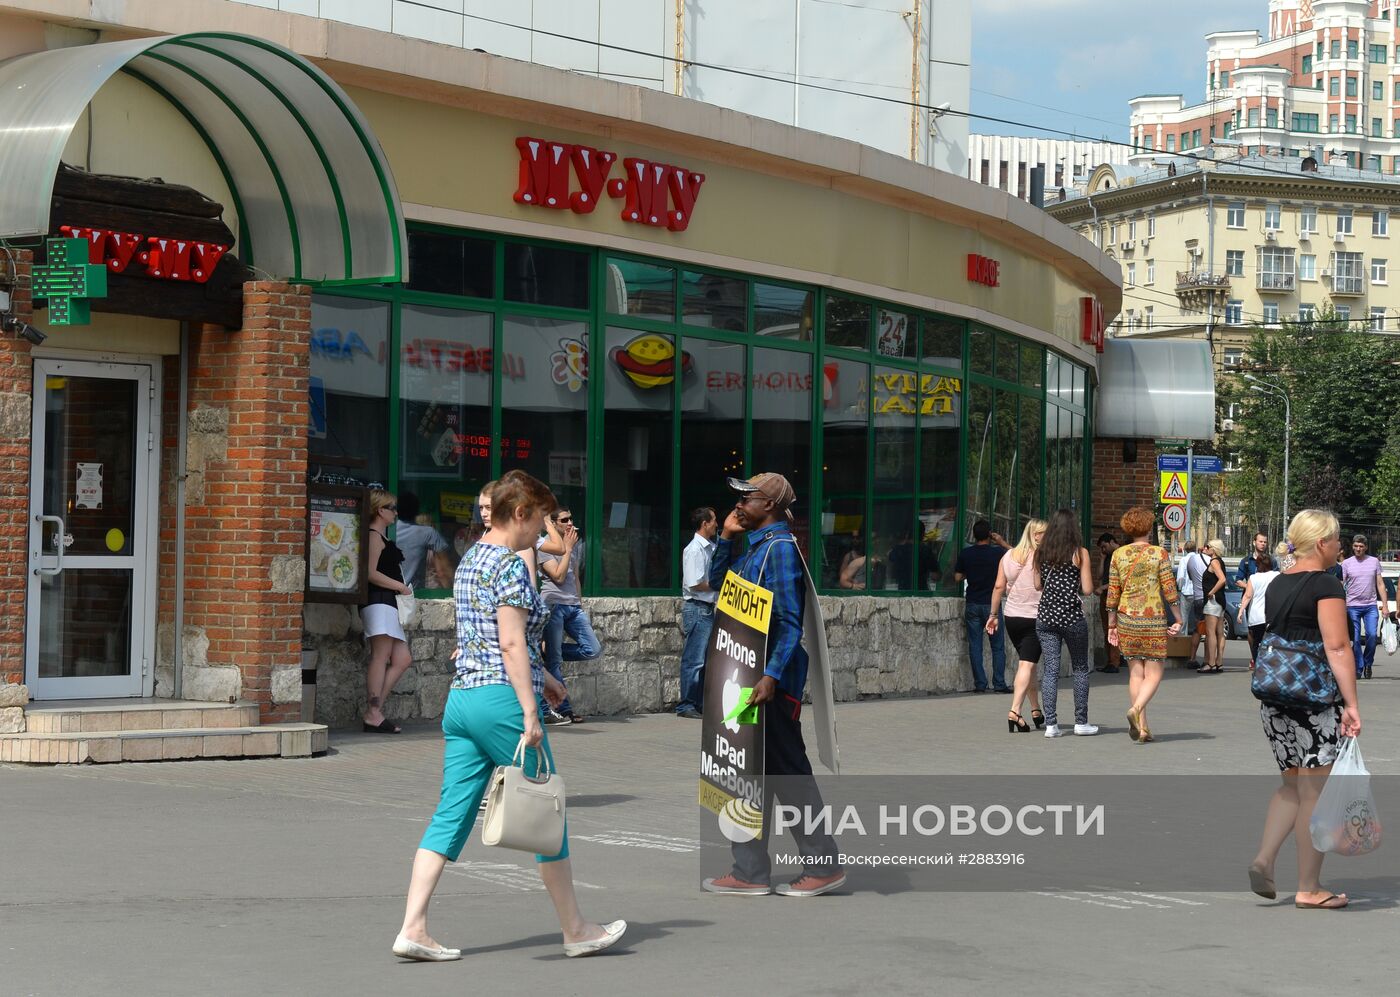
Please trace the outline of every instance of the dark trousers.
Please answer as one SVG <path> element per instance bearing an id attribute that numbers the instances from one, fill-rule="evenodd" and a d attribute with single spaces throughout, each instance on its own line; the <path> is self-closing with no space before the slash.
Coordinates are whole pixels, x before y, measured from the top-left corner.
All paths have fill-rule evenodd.
<path id="1" fill-rule="evenodd" d="M 823 803 L 806 751 L 799 720 L 800 702 L 779 691 L 776 699 L 764 704 L 764 768 L 763 833 L 759 840 L 732 844 L 735 876 L 743 881 L 766 884 L 770 881 L 771 863 L 767 849 L 775 793 L 783 805 L 799 807 L 804 819 L 796 826 L 785 829 L 784 834 L 795 838 L 806 872 L 819 876 L 830 876 L 840 871 L 837 846 L 831 835 L 818 831 L 810 835 L 803 833 L 806 813 L 818 814 Z"/>

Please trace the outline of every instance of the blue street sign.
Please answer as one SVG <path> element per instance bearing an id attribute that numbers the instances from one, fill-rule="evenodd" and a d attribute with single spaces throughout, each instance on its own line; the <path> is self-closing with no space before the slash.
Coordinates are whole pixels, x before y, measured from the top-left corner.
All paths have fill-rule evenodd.
<path id="1" fill-rule="evenodd" d="M 1172 472 L 1188 472 L 1188 457 L 1184 455 L 1158 455 L 1157 460 L 1157 469 L 1159 473 Z"/>
<path id="2" fill-rule="evenodd" d="M 1223 471 L 1223 463 L 1221 457 L 1201 456 L 1193 456 L 1192 461 L 1192 472 L 1199 474 L 1217 474 Z"/>

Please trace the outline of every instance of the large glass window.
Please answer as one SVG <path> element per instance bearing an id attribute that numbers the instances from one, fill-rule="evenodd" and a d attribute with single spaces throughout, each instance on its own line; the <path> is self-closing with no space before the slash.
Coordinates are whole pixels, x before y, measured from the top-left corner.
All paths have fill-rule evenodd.
<path id="1" fill-rule="evenodd" d="M 870 391 L 869 365 L 847 360 L 827 359 L 823 369 L 823 423 L 822 512 L 820 530 L 822 543 L 821 586 L 832 589 L 856 587 L 854 577 L 864 583 L 864 571 L 851 568 L 852 561 L 868 554 L 865 509 L 868 457 L 867 427 Z"/>
<path id="2" fill-rule="evenodd" d="M 410 280 L 407 286 L 412 290 L 480 298 L 494 297 L 495 245 L 491 240 L 436 232 L 415 232 L 409 240 Z"/>
<path id="3" fill-rule="evenodd" d="M 724 483 L 727 476 L 745 477 L 744 444 L 745 409 L 748 383 L 745 373 L 745 345 L 709 341 L 696 337 L 684 338 L 682 364 L 692 368 L 683 380 L 681 408 L 680 512 L 682 516 L 681 545 L 690 542 L 687 514 L 697 506 L 713 505 L 723 519 L 735 499 Z M 798 490 L 799 497 L 811 499 Z M 809 359 L 799 354 L 797 359 Z"/>
<path id="4" fill-rule="evenodd" d="M 451 587 L 450 563 L 458 546 L 464 551 L 471 541 L 471 511 L 480 485 L 490 478 L 492 438 L 491 399 L 493 318 L 490 314 L 404 304 L 400 323 L 398 491 L 400 539 L 411 536 L 412 542 L 401 545 L 412 555 L 410 584 L 432 590 Z M 519 356 L 503 358 L 503 376 L 524 376 L 524 364 Z M 437 538 L 405 527 L 429 526 Z"/>
<path id="5" fill-rule="evenodd" d="M 828 294 L 826 299 L 825 316 L 825 342 L 827 346 L 865 350 L 869 348 L 871 315 L 871 309 L 867 303 L 833 294 Z"/>
<path id="6" fill-rule="evenodd" d="M 930 315 L 923 318 L 921 322 L 922 337 L 921 356 L 925 362 L 957 370 L 961 370 L 962 360 L 962 342 L 965 325 L 964 320 L 938 315 Z"/>
<path id="7" fill-rule="evenodd" d="M 747 324 L 747 298 L 748 282 L 744 279 L 685 270 L 682 280 L 683 302 L 683 321 L 686 326 L 714 328 L 738 332 L 746 331 Z"/>
<path id="8" fill-rule="evenodd" d="M 502 339 L 500 472 L 519 468 L 550 485 L 560 503 L 576 512 L 575 523 L 582 534 L 585 530 L 584 512 L 588 477 L 587 454 L 589 350 L 589 328 L 586 322 L 506 314 L 502 320 Z"/>
<path id="9" fill-rule="evenodd" d="M 673 538 L 672 462 L 675 454 L 673 435 L 673 384 L 678 369 L 683 369 L 684 360 L 676 356 L 674 336 L 609 327 L 603 356 L 604 410 L 602 461 L 601 581 L 609 589 L 670 588 L 672 569 L 676 560 Z"/>
<path id="10" fill-rule="evenodd" d="M 757 335 L 806 342 L 813 338 L 814 318 L 814 292 L 810 289 L 797 288 L 781 285 L 755 283 L 753 287 L 754 303 L 754 331 Z"/>
<path id="11" fill-rule="evenodd" d="M 580 309 L 589 307 L 589 253 L 582 250 L 513 242 L 506 242 L 504 249 L 504 292 L 506 300 L 537 305 Z"/>
<path id="12" fill-rule="evenodd" d="M 917 333 L 917 323 L 915 317 L 905 312 L 879 307 L 876 311 L 876 351 L 880 356 L 912 358 L 917 358 L 919 345 Z"/>
<path id="13" fill-rule="evenodd" d="M 389 440 L 388 361 L 391 308 L 387 302 L 317 295 L 312 298 L 309 373 L 310 418 L 309 447 L 313 466 L 317 455 L 365 460 L 364 468 L 350 468 L 355 478 L 387 484 L 389 477 Z M 325 465 L 338 473 L 339 465 Z"/>
<path id="14" fill-rule="evenodd" d="M 608 259 L 605 264 L 605 287 L 606 309 L 608 313 L 665 322 L 674 321 L 676 298 L 676 270 L 672 267 L 640 262 L 628 259 Z"/>
<path id="15" fill-rule="evenodd" d="M 921 402 L 919 420 L 919 474 L 918 529 L 920 533 L 918 555 L 918 588 L 932 590 L 951 582 L 951 562 L 958 546 L 954 532 L 958 509 L 960 440 L 963 406 L 963 383 L 960 377 L 949 373 L 923 372 L 921 376 Z"/>
<path id="16" fill-rule="evenodd" d="M 872 398 L 874 446 L 873 457 L 873 513 L 871 533 L 872 557 L 868 563 L 867 588 L 911 591 L 915 589 L 915 493 L 916 423 L 922 403 L 922 379 L 919 372 L 884 366 L 873 369 Z"/>

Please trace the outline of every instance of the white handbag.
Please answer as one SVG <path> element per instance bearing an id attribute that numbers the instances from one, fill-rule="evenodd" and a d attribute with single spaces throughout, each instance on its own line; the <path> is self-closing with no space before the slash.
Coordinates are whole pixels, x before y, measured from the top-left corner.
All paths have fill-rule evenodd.
<path id="1" fill-rule="evenodd" d="M 416 597 L 412 594 L 398 594 L 396 597 L 398 616 L 401 627 L 408 628 L 416 622 L 417 608 Z"/>
<path id="2" fill-rule="evenodd" d="M 549 760 L 541 746 L 536 749 L 537 769 L 533 778 L 524 771 L 526 745 L 523 736 L 509 765 L 496 767 L 488 785 L 486 814 L 483 823 L 482 840 L 485 845 L 520 850 L 546 856 L 556 855 L 562 848 L 565 824 L 565 788 L 563 778 L 551 770 Z"/>

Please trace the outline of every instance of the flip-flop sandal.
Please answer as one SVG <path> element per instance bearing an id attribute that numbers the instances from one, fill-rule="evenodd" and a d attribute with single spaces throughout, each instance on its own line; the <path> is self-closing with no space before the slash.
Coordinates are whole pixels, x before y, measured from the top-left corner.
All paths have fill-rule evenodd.
<path id="1" fill-rule="evenodd" d="M 1348 906 L 1349 900 L 1345 899 L 1338 895 L 1334 894 L 1327 896 L 1323 901 L 1316 903 L 1300 902 L 1295 899 L 1295 907 L 1299 909 L 1312 909 L 1335 910 L 1343 909 Z M 1343 902 L 1334 904 L 1330 901 L 1340 900 Z"/>
<path id="2" fill-rule="evenodd" d="M 396 734 L 401 733 L 401 729 L 386 719 L 377 725 L 372 725 L 368 723 L 363 723 L 363 731 L 367 733 Z"/>
<path id="3" fill-rule="evenodd" d="M 1271 876 L 1267 875 L 1264 871 L 1251 866 L 1248 871 L 1249 879 L 1252 892 L 1261 897 L 1272 900 L 1276 899 L 1277 895 L 1274 882 Z"/>

